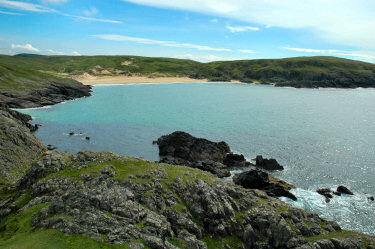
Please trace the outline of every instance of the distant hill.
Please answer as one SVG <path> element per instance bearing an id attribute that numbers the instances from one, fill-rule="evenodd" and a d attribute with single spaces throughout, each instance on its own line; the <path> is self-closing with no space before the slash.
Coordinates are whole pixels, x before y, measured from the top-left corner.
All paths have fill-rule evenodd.
<path id="1" fill-rule="evenodd" d="M 180 76 L 188 76 L 192 78 L 204 78 L 213 81 L 221 81 L 238 80 L 242 82 L 257 82 L 279 86 L 308 87 L 339 87 L 343 88 L 364 87 L 375 87 L 375 64 L 334 57 L 301 57 L 281 59 L 267 59 L 213 62 L 209 63 L 200 63 L 195 61 L 169 58 L 157 58 L 133 56 L 43 56 L 31 54 L 20 54 L 15 56 L 0 55 L 0 62 L 9 65 L 15 65 L 21 68 L 45 71 L 63 76 L 80 75 L 86 73 L 93 75 L 135 75 Z"/>

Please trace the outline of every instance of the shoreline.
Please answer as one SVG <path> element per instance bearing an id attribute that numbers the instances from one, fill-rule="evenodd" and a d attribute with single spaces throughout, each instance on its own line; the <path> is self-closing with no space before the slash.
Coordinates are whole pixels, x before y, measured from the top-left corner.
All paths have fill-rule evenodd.
<path id="1" fill-rule="evenodd" d="M 207 79 L 194 79 L 187 77 L 158 77 L 136 76 L 93 76 L 86 74 L 77 76 L 71 78 L 80 82 L 85 85 L 104 85 L 127 84 L 132 84 L 153 83 L 204 83 L 211 82 Z M 241 83 L 238 81 L 233 81 L 233 80 L 228 83 Z"/>
<path id="2" fill-rule="evenodd" d="M 206 79 L 194 79 L 187 77 L 156 77 L 152 78 L 145 76 L 98 76 L 84 75 L 82 76 L 77 76 L 72 78 L 78 81 L 85 85 L 102 85 L 125 84 L 149 83 L 199 83 L 210 82 Z"/>

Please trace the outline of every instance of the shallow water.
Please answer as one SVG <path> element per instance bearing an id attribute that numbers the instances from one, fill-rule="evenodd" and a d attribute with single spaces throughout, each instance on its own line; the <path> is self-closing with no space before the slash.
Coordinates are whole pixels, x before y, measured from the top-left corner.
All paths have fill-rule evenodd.
<path id="1" fill-rule="evenodd" d="M 149 84 L 98 86 L 94 87 L 93 96 L 60 104 L 47 108 L 22 110 L 35 118 L 34 122 L 44 125 L 35 133 L 44 143 L 57 146 L 59 150 L 77 152 L 81 150 L 102 151 L 112 151 L 119 154 L 146 158 L 150 160 L 158 160 L 158 148 L 151 143 L 162 135 L 168 134 L 176 130 L 186 131 L 194 135 L 217 141 L 226 141 L 234 151 L 242 153 L 249 159 L 261 154 L 266 157 L 274 157 L 285 167 L 284 171 L 273 174 L 297 186 L 295 193 L 299 200 L 294 205 L 316 212 L 327 218 L 336 220 L 345 228 L 375 234 L 375 202 L 367 202 L 367 196 L 375 194 L 375 89 L 308 89 L 278 88 L 270 86 L 246 84 L 200 83 L 182 84 Z M 353 197 L 335 197 L 328 205 L 314 190 L 321 187 L 335 187 L 342 183 L 357 194 Z M 76 136 L 69 136 L 69 131 L 74 131 Z M 90 141 L 85 140 L 86 135 L 90 137 Z"/>

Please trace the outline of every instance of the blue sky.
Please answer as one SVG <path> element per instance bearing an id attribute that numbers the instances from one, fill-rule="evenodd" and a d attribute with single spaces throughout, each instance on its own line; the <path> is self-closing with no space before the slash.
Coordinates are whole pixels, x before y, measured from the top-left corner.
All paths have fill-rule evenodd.
<path id="1" fill-rule="evenodd" d="M 135 55 L 183 58 L 201 61 L 225 60 L 325 55 L 342 57 L 375 63 L 375 1 L 371 0 L 209 0 L 57 0 L 12 1 L 0 0 L 0 54 L 30 53 L 72 55 Z"/>

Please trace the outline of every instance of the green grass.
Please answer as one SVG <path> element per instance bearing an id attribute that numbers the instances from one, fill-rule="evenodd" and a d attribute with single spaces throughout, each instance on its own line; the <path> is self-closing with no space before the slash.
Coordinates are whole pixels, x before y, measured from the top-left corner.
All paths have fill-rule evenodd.
<path id="1" fill-rule="evenodd" d="M 206 236 L 201 240 L 204 241 L 207 245 L 208 249 L 225 249 L 224 244 L 225 246 L 225 244 L 230 246 L 230 248 L 240 248 L 238 247 L 244 243 L 237 237 L 235 236 L 230 236 L 222 238 L 218 237 Z"/>
<path id="2" fill-rule="evenodd" d="M 374 76 L 375 72 L 375 66 L 374 64 L 340 58 L 319 56 L 313 57 L 302 57 L 279 59 L 265 59 L 215 62 L 207 63 L 201 63 L 189 60 L 132 56 L 36 56 L 26 55 L 14 56 L 0 55 L 0 63 L 12 67 L 16 66 L 25 70 L 37 70 L 51 73 L 55 75 L 74 75 L 86 73 L 97 75 L 126 75 L 139 74 L 151 76 L 186 76 L 193 75 L 213 80 L 234 80 L 267 82 L 299 80 L 322 74 L 331 77 L 339 77 L 343 76 L 355 79 L 361 76 Z M 24 71 L 19 73 L 25 75 Z"/>
<path id="3" fill-rule="evenodd" d="M 338 231 L 330 232 L 329 234 L 325 235 L 320 235 L 308 237 L 304 237 L 306 241 L 310 242 L 314 242 L 318 240 L 327 239 L 336 238 L 345 237 L 351 235 L 355 235 L 356 233 L 351 231 L 343 230 L 342 231 Z"/>

